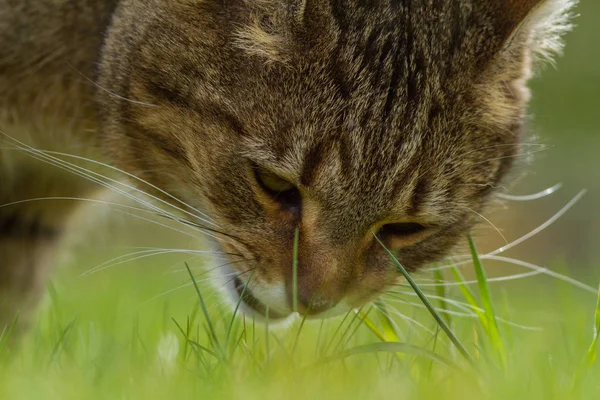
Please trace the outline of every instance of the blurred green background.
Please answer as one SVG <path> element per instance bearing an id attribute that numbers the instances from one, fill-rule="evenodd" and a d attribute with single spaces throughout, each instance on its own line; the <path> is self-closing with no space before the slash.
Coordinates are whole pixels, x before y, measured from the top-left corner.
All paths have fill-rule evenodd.
<path id="1" fill-rule="evenodd" d="M 560 182 L 565 185 L 559 192 L 545 199 L 523 203 L 507 202 L 507 209 L 494 212 L 489 215 L 490 220 L 502 230 L 509 241 L 537 226 L 557 211 L 582 189 L 589 190 L 584 198 L 552 227 L 511 251 L 511 256 L 548 266 L 565 265 L 570 269 L 570 273 L 594 284 L 591 279 L 598 276 L 600 260 L 600 160 L 600 2 L 596 0 L 583 0 L 576 10 L 575 29 L 567 35 L 564 56 L 557 58 L 554 66 L 548 65 L 539 72 L 531 83 L 533 95 L 530 111 L 532 118 L 528 133 L 535 136 L 529 141 L 547 144 L 549 149 L 534 155 L 532 163 L 521 166 L 515 174 L 522 176 L 510 191 L 515 194 L 533 193 Z M 489 227 L 484 234 L 489 246 L 502 245 L 502 240 Z"/>

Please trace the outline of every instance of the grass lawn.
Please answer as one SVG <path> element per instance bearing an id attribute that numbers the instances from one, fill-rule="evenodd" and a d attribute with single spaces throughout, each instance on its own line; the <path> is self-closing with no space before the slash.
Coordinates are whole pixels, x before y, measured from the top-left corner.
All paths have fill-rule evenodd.
<path id="1" fill-rule="evenodd" d="M 593 290 L 527 269 L 532 276 L 497 282 L 498 277 L 488 279 L 470 259 L 458 270 L 446 269 L 414 275 L 420 287 L 466 353 L 465 357 L 407 284 L 384 297 L 384 302 L 326 321 L 305 321 L 300 317 L 285 326 L 262 325 L 247 318 L 232 318 L 232 312 L 208 283 L 201 263 L 184 254 L 152 256 L 133 248 L 134 255 L 114 260 L 114 266 L 93 274 L 82 274 L 77 265 L 99 265 L 108 259 L 105 251 L 82 254 L 57 275 L 35 326 L 19 346 L 8 345 L 9 331 L 0 342 L 0 399 L 167 399 L 171 398 L 258 399 L 314 398 L 499 399 L 600 399 L 600 368 L 594 364 L 594 319 L 597 297 Z M 449 285 L 439 287 L 440 278 Z"/>

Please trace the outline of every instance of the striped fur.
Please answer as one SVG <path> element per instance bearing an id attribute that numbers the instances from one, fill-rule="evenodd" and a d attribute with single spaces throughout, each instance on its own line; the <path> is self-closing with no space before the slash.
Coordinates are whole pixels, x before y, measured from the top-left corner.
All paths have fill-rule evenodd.
<path id="1" fill-rule="evenodd" d="M 291 250 L 295 228 L 300 228 L 299 296 L 304 304 L 315 298 L 320 312 L 339 304 L 356 307 L 369 300 L 397 278 L 385 252 L 371 236 L 386 224 L 412 222 L 427 226 L 426 233 L 409 238 L 383 237 L 410 271 L 447 255 L 474 223 L 506 179 L 513 162 L 520 154 L 532 61 L 560 52 L 562 34 L 567 28 L 573 0 L 145 0 L 98 1 L 86 0 L 0 1 L 0 93 L 7 93 L 0 112 L 3 131 L 26 131 L 29 144 L 47 143 L 71 153 L 101 147 L 107 160 L 209 214 L 232 242 L 215 241 L 217 248 L 242 255 L 248 260 L 235 266 L 237 272 L 255 268 L 253 298 L 283 315 L 290 312 Z M 293 213 L 262 191 L 254 170 L 260 166 L 296 185 L 302 197 Z M 67 210 L 49 226 L 14 215 L 0 225 L 34 237 L 57 229 L 73 210 Z M 13 181 L 26 168 L 23 159 L 0 151 L 0 178 Z M 0 188 L 0 199 L 19 199 L 24 195 L 12 186 Z M 48 177 L 50 193 L 64 186 L 64 174 Z M 93 188 L 69 180 L 67 192 L 89 193 Z M 25 36 L 41 54 L 37 59 L 18 42 Z M 0 261 L 0 270 L 20 269 L 17 255 L 17 261 Z M 47 136 L 53 118 L 60 123 L 57 135 Z M 33 128 L 26 115 L 35 113 Z"/>

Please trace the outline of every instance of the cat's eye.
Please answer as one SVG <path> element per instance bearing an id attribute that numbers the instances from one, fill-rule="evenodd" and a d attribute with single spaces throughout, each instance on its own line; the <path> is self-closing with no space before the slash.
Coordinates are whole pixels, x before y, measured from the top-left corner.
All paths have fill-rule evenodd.
<path id="1" fill-rule="evenodd" d="M 297 187 L 292 183 L 269 171 L 259 167 L 255 168 L 255 176 L 256 180 L 263 191 L 270 196 L 272 200 L 276 202 L 289 211 L 295 214 L 299 215 L 301 206 L 301 194 Z"/>
<path id="2" fill-rule="evenodd" d="M 420 234 L 424 232 L 427 228 L 419 223 L 407 222 L 405 223 L 399 223 L 387 224 L 383 226 L 380 230 L 378 234 L 381 237 L 389 237 L 406 238 Z"/>
<path id="3" fill-rule="evenodd" d="M 268 171 L 260 168 L 256 168 L 256 174 L 257 180 L 261 187 L 266 191 L 274 195 L 291 190 L 296 189 L 294 185 L 290 182 Z"/>

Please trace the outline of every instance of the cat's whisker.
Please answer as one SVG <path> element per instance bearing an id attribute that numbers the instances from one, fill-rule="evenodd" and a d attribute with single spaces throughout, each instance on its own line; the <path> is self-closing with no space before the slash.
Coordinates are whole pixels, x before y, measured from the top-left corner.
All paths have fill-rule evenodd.
<path id="1" fill-rule="evenodd" d="M 211 237 L 216 240 L 225 240 L 222 238 L 214 235 L 209 232 L 214 232 L 240 242 L 240 239 L 233 236 L 217 230 L 204 227 L 186 220 L 181 219 L 174 215 L 120 189 L 86 173 L 83 173 L 79 170 L 89 171 L 90 173 L 115 182 L 124 185 L 120 182 L 78 166 L 53 157 L 49 158 L 43 155 L 37 157 L 40 153 L 35 150 L 21 149 L 28 153 L 34 158 L 52 165 L 58 168 L 64 169 L 83 177 L 118 193 L 158 212 L 159 215 L 185 224 L 194 227 L 198 228 L 197 231 Z M 154 197 L 134 188 L 137 191 L 154 198 L 168 205 L 164 200 Z M 37 155 L 31 155 L 32 153 Z"/>
<path id="2" fill-rule="evenodd" d="M 597 288 L 587 285 L 575 279 L 562 274 L 556 272 L 547 268 L 536 265 L 531 263 L 516 259 L 507 257 L 491 255 L 487 255 L 485 258 L 487 259 L 505 262 L 524 267 L 533 270 L 531 273 L 536 272 L 539 274 L 547 275 L 557 279 L 571 284 L 587 291 L 591 293 L 597 294 Z"/>
<path id="3" fill-rule="evenodd" d="M 185 231 L 176 228 L 142 216 L 117 209 L 113 211 L 115 211 L 132 217 L 138 219 L 160 226 L 193 238 L 199 241 L 202 241 L 202 238 Z M 192 229 L 194 232 L 198 232 L 213 238 L 217 240 L 226 240 L 217 236 L 216 236 L 211 233 L 204 230 L 204 228 L 197 228 L 190 224 L 185 224 L 180 220 L 159 214 L 157 215 L 181 223 L 185 226 Z M 227 238 L 230 237 L 226 234 Z"/>
<path id="4" fill-rule="evenodd" d="M 455 307 L 460 310 L 467 312 L 476 311 L 484 312 L 484 309 L 474 306 L 466 302 L 461 301 L 442 296 L 432 294 L 428 294 L 427 297 L 433 299 L 440 300 Z M 389 291 L 385 293 L 399 295 L 405 296 L 403 295 L 414 296 L 412 297 L 419 296 L 414 292 L 410 291 Z"/>
<path id="5" fill-rule="evenodd" d="M 475 214 L 485 221 L 491 226 L 492 226 L 495 231 L 500 235 L 504 242 L 508 245 L 509 243 L 505 236 L 504 235 L 498 227 L 494 224 L 486 217 L 480 213 L 468 207 L 466 207 L 466 209 Z"/>
<path id="6" fill-rule="evenodd" d="M 238 256 L 240 255 L 208 251 L 177 249 L 172 249 L 164 248 L 166 249 L 147 250 L 143 250 L 130 253 L 116 257 L 101 264 L 81 274 L 80 277 L 86 276 L 97 273 L 116 266 L 142 259 L 159 255 L 170 254 L 192 254 L 198 257 L 202 256 L 209 257 L 213 257 L 216 255 L 223 255 Z M 133 256 L 133 258 L 128 258 Z"/>
<path id="7" fill-rule="evenodd" d="M 30 150 L 26 148 L 20 148 L 21 151 L 28 154 L 33 158 L 45 163 L 49 164 L 57 168 L 65 170 L 77 176 L 79 176 L 121 195 L 156 211 L 164 213 L 168 213 L 168 211 L 161 209 L 142 199 L 124 191 L 123 190 L 87 173 L 81 171 L 86 169 L 70 163 L 59 160 L 54 157 L 47 156 L 40 152 L 34 149 Z M 94 174 L 105 179 L 111 179 L 95 172 Z"/>
<path id="8" fill-rule="evenodd" d="M 200 274 L 196 275 L 197 277 L 202 276 L 215 271 L 217 269 L 236 264 L 247 262 L 251 262 L 255 260 L 256 259 L 244 259 L 246 258 L 238 260 L 227 262 L 228 263 L 218 265 L 208 269 L 203 268 L 203 270 Z M 180 269 L 172 270 L 171 273 L 177 273 L 186 272 L 189 270 L 186 268 L 182 268 L 184 269 Z M 189 269 L 193 269 L 193 266 L 192 268 Z"/>
<path id="9" fill-rule="evenodd" d="M 391 313 L 398 316 L 403 320 L 410 326 L 416 326 L 427 332 L 432 335 L 435 335 L 435 332 L 421 323 L 415 319 L 404 314 L 398 310 L 392 307 L 391 307 L 387 309 L 386 308 L 386 312 Z"/>
<path id="10" fill-rule="evenodd" d="M 522 273 L 502 276 L 496 277 L 487 278 L 487 282 L 496 282 L 516 280 L 543 274 L 543 272 L 539 271 L 532 271 L 530 272 Z M 432 288 L 439 287 L 449 287 L 456 286 L 477 284 L 479 282 L 476 280 L 470 280 L 466 281 L 458 282 L 454 282 L 420 283 L 418 286 L 426 288 L 428 287 Z"/>
<path id="11" fill-rule="evenodd" d="M 587 190 L 582 190 L 555 214 L 543 223 L 531 231 L 506 245 L 488 253 L 480 255 L 480 258 L 484 259 L 490 256 L 494 256 L 510 249 L 520 244 L 541 232 L 550 226 L 560 218 L 576 204 L 587 192 Z M 457 255 L 452 257 L 458 259 L 466 259 L 466 261 L 462 261 L 446 266 L 429 268 L 421 271 L 426 272 L 436 270 L 447 269 L 456 266 L 466 265 L 471 263 L 471 255 Z"/>
<path id="12" fill-rule="evenodd" d="M 233 276 L 226 280 L 220 287 L 222 288 L 238 278 L 243 275 L 248 273 L 252 273 L 257 267 L 253 267 L 248 269 L 241 272 L 237 272 L 232 274 L 220 275 L 223 276 Z M 226 300 L 219 296 L 218 301 L 214 302 L 208 307 L 208 312 L 214 308 L 218 305 L 222 305 Z M 204 299 L 207 301 L 218 295 L 218 291 L 216 290 Z M 249 280 L 246 284 L 251 291 L 251 283 Z M 247 261 L 249 260 L 244 260 Z M 252 274 L 251 277 L 252 279 Z"/>
<path id="13" fill-rule="evenodd" d="M 201 215 L 194 214 L 133 186 L 99 173 L 48 154 L 55 154 L 73 158 L 96 164 L 101 166 L 118 172 L 135 179 L 172 198 L 177 201 L 181 202 L 180 200 L 143 180 L 133 175 L 104 163 L 98 162 L 88 158 L 57 152 L 43 151 L 24 144 L 25 148 L 20 145 L 19 149 L 31 155 L 34 154 L 42 158 L 47 162 L 57 167 L 61 167 L 79 176 L 84 177 L 109 189 L 115 192 L 123 195 L 150 208 L 172 215 L 171 213 L 161 209 L 148 202 L 125 191 L 112 184 L 115 184 L 148 197 L 162 204 L 166 205 L 202 221 L 217 226 L 212 220 L 196 209 L 192 209 Z M 41 161 L 40 158 L 36 158 Z"/>
<path id="14" fill-rule="evenodd" d="M 511 143 L 505 143 L 503 144 L 498 144 L 487 146 L 482 147 L 463 153 L 463 156 L 465 156 L 487 150 L 498 148 L 506 147 L 510 148 L 515 146 Z M 544 149 L 552 147 L 548 145 L 543 143 L 519 143 L 519 146 L 528 147 L 540 147 Z M 508 130 L 507 133 L 511 133 Z"/>
<path id="15" fill-rule="evenodd" d="M 148 303 L 170 294 L 182 289 L 195 285 L 193 282 L 188 282 L 154 296 L 147 300 L 142 303 L 140 307 Z M 236 275 L 237 277 L 238 273 L 236 272 L 205 278 L 198 280 L 196 278 L 196 283 L 202 283 L 206 282 L 223 277 L 228 277 Z M 216 268 L 223 267 L 230 264 L 224 264 Z M 212 297 L 212 293 L 207 299 L 207 300 Z M 206 274 L 204 273 L 199 276 Z"/>
<path id="16" fill-rule="evenodd" d="M 461 312 L 450 310 L 438 308 L 434 307 L 437 312 L 441 314 L 446 314 L 451 316 L 469 318 L 475 319 L 479 318 L 478 315 L 473 312 Z M 531 331 L 540 331 L 544 329 L 540 327 L 529 326 L 516 323 L 512 321 L 497 317 L 496 316 L 496 320 L 500 323 L 513 327 L 524 330 Z M 422 303 L 413 302 L 397 297 L 399 295 L 395 294 L 387 293 L 394 298 L 386 298 L 386 301 L 400 303 L 419 308 L 426 308 Z"/>
<path id="17" fill-rule="evenodd" d="M 88 158 L 65 153 L 50 151 L 42 151 L 45 153 L 58 155 L 77 159 L 95 164 L 122 174 L 137 181 L 146 185 L 186 207 L 193 211 L 193 213 L 172 204 L 162 199 L 153 196 L 135 187 L 116 180 L 114 182 L 122 185 L 126 187 L 137 191 L 177 210 L 185 214 L 198 219 L 203 222 L 209 223 L 217 227 L 219 227 L 210 216 L 162 189 L 139 177 L 116 167 Z"/>
<path id="18" fill-rule="evenodd" d="M 521 243 L 541 232 L 551 225 L 562 216 L 580 200 L 587 192 L 587 190 L 582 190 L 571 200 L 562 208 L 550 218 L 545 222 L 533 230 L 510 243 L 489 253 L 486 254 L 486 256 L 491 256 L 496 255 L 516 246 Z"/>
<path id="19" fill-rule="evenodd" d="M 159 108 L 160 106 L 153 104 L 135 100 L 125 97 L 113 92 L 106 88 L 87 76 L 74 66 L 69 63 L 66 64 L 70 67 L 77 73 L 87 81 L 97 88 L 111 96 L 120 100 L 131 103 L 148 107 Z"/>
<path id="20" fill-rule="evenodd" d="M 528 195 L 513 195 L 501 193 L 497 195 L 500 198 L 507 200 L 524 202 L 527 201 L 532 201 L 547 197 L 553 194 L 562 188 L 563 184 L 559 182 L 558 184 L 537 193 L 532 194 Z"/>
<path id="21" fill-rule="evenodd" d="M 477 162 L 472 165 L 477 165 L 489 163 L 491 161 L 495 161 L 508 159 L 515 158 L 527 157 L 547 150 L 547 148 L 543 148 L 541 149 L 532 151 L 509 155 L 492 158 Z"/>
<path id="22" fill-rule="evenodd" d="M 66 153 L 40 150 L 26 144 L 1 131 L 0 132 L 5 136 L 17 143 L 15 148 L 31 155 L 34 154 L 45 159 L 49 163 L 56 166 L 60 166 L 80 176 L 85 177 L 110 189 L 126 196 L 151 208 L 154 208 L 154 206 L 136 197 L 131 197 L 131 194 L 127 193 L 108 183 L 99 179 L 102 178 L 126 188 L 142 194 L 159 202 L 200 220 L 217 226 L 210 217 L 165 191 L 134 175 L 108 164 L 91 159 Z M 167 202 L 140 189 L 83 167 L 53 156 L 49 154 L 65 156 L 92 163 L 117 172 L 143 183 L 196 212 L 195 214 Z M 161 210 L 163 213 L 167 210 Z"/>
<path id="23" fill-rule="evenodd" d="M 172 218 L 155 213 L 152 211 L 136 207 L 113 202 L 92 199 L 71 197 L 45 197 L 43 198 L 39 198 L 27 199 L 4 204 L 0 205 L 1 208 L 32 202 L 41 201 L 63 200 L 68 201 L 79 201 L 102 205 L 107 205 L 111 207 L 118 207 L 114 211 L 157 225 L 193 238 L 200 241 L 202 240 L 201 238 L 171 226 L 163 224 L 157 221 L 143 217 L 139 215 L 127 212 L 120 209 L 121 208 L 128 209 L 160 216 L 173 220 Z M 198 229 L 192 229 L 196 231 L 204 232 Z M 184 225 L 188 226 L 190 225 L 184 224 Z"/>
<path id="24" fill-rule="evenodd" d="M 514 280 L 533 276 L 543 274 L 571 284 L 596 295 L 597 289 L 575 279 L 540 266 L 531 263 L 516 259 L 507 257 L 488 255 L 482 255 L 479 259 L 486 259 L 504 262 L 524 267 L 533 271 L 529 272 L 498 277 L 488 278 L 487 280 L 492 282 Z M 426 287 L 449 286 L 457 286 L 461 284 L 474 284 L 478 282 L 475 280 L 460 283 L 458 282 L 434 283 L 424 283 L 419 286 Z M 436 269 L 440 270 L 445 269 L 461 264 L 460 263 L 448 266 L 441 266 Z"/>

